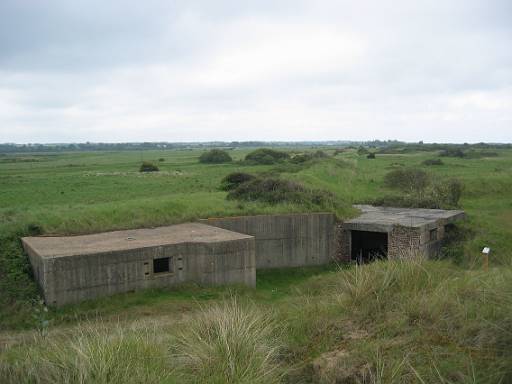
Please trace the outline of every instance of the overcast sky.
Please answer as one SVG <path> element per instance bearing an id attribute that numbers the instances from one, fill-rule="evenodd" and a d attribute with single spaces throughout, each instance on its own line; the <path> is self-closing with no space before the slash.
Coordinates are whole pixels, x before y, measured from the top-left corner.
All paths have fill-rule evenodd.
<path id="1" fill-rule="evenodd" d="M 0 0 L 0 142 L 73 142 L 257 140 L 345 140 L 388 139 L 434 142 L 512 142 L 512 1 L 506 0 L 279 1 L 275 0 L 239 1 L 163 1 L 65 0 L 59 1 Z"/>

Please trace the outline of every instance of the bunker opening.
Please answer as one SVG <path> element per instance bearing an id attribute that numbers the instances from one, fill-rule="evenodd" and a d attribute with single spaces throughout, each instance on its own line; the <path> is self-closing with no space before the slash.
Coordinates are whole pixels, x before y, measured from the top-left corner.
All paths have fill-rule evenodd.
<path id="1" fill-rule="evenodd" d="M 351 259 L 360 264 L 370 262 L 375 260 L 387 258 L 388 250 L 388 232 L 376 232 L 352 230 L 351 233 Z"/>

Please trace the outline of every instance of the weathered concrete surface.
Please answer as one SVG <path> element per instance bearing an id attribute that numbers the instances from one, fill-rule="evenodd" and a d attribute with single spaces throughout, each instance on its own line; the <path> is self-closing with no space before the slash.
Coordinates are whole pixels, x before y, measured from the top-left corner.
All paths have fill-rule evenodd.
<path id="1" fill-rule="evenodd" d="M 27 237 L 22 239 L 23 245 L 28 254 L 33 267 L 35 277 L 43 290 L 46 302 L 51 305 L 61 305 L 112 294 L 149 288 L 173 286 L 185 282 L 194 282 L 206 285 L 239 284 L 255 286 L 255 244 L 254 237 L 198 223 L 191 223 L 157 228 L 120 231 L 89 235 L 64 237 Z M 153 259 L 168 258 L 168 271 L 158 273 L 154 272 Z"/>
<path id="2" fill-rule="evenodd" d="M 326 264 L 334 260 L 336 253 L 335 231 L 336 219 L 334 214 L 328 213 L 310 213 L 304 214 L 261 215 L 204 219 L 200 222 L 230 230 L 254 236 L 256 241 L 256 268 L 273 268 L 307 266 Z"/>
<path id="3" fill-rule="evenodd" d="M 390 232 L 395 225 L 410 227 L 424 227 L 429 226 L 436 227 L 438 222 L 442 221 L 446 223 L 464 218 L 464 211 L 458 210 L 425 209 L 407 208 L 383 207 L 379 207 L 367 205 L 355 205 L 353 206 L 361 210 L 361 214 L 355 218 L 344 222 L 344 229 L 371 231 L 380 232 Z"/>

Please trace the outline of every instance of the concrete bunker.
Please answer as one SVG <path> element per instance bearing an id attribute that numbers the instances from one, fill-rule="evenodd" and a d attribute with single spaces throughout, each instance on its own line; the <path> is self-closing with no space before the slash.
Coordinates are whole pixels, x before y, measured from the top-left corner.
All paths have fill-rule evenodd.
<path id="1" fill-rule="evenodd" d="M 256 275 L 254 237 L 198 223 L 190 223 L 165 227 L 111 232 L 79 236 L 57 237 L 27 237 L 22 239 L 23 245 L 30 258 L 35 278 L 41 287 L 47 304 L 54 305 L 61 305 L 118 293 L 143 289 L 174 286 L 186 282 L 193 282 L 204 285 L 243 284 L 254 287 Z"/>
<path id="2" fill-rule="evenodd" d="M 256 269 L 308 266 L 328 264 L 334 260 L 360 263 L 382 258 L 404 258 L 416 256 L 430 257 L 439 253 L 445 234 L 455 221 L 464 217 L 464 211 L 375 207 L 363 205 L 358 207 L 362 213 L 357 217 L 339 224 L 334 214 L 320 213 L 247 216 L 205 219 L 197 223 L 189 223 L 157 228 L 119 231 L 79 236 L 57 237 L 28 237 L 21 240 L 30 259 L 35 277 L 42 289 L 47 304 L 60 305 L 139 289 L 176 286 L 188 281 L 204 285 L 244 284 L 252 287 L 256 285 Z"/>
<path id="3" fill-rule="evenodd" d="M 361 213 L 358 217 L 346 221 L 339 226 L 338 238 L 340 259 L 347 261 L 366 262 L 382 258 L 403 258 L 419 256 L 424 257 L 432 257 L 439 254 L 445 235 L 446 230 L 453 227 L 455 221 L 465 218 L 464 212 L 459 210 L 419 209 L 384 207 L 378 207 L 366 205 L 359 205 L 355 207 L 360 209 Z"/>

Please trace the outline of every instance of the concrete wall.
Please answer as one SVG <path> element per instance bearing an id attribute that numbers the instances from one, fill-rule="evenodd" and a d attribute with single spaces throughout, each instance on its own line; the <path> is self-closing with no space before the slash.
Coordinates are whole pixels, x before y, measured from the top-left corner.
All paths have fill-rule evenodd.
<path id="1" fill-rule="evenodd" d="M 311 213 L 309 214 L 265 215 L 205 219 L 200 221 L 206 224 L 254 236 L 256 240 L 256 268 L 273 268 L 307 266 L 327 264 L 336 258 L 336 247 L 335 232 L 336 220 L 335 215 L 328 213 Z"/>
<path id="2" fill-rule="evenodd" d="M 25 243 L 25 248 L 34 267 L 35 276 L 43 291 L 47 305 L 61 305 L 113 294 L 151 288 L 174 286 L 186 282 L 195 282 L 203 285 L 243 284 L 255 287 L 255 243 L 253 238 L 211 243 L 185 243 L 102 253 L 49 258 L 41 257 Z M 153 274 L 153 258 L 170 257 L 171 272 Z"/>

